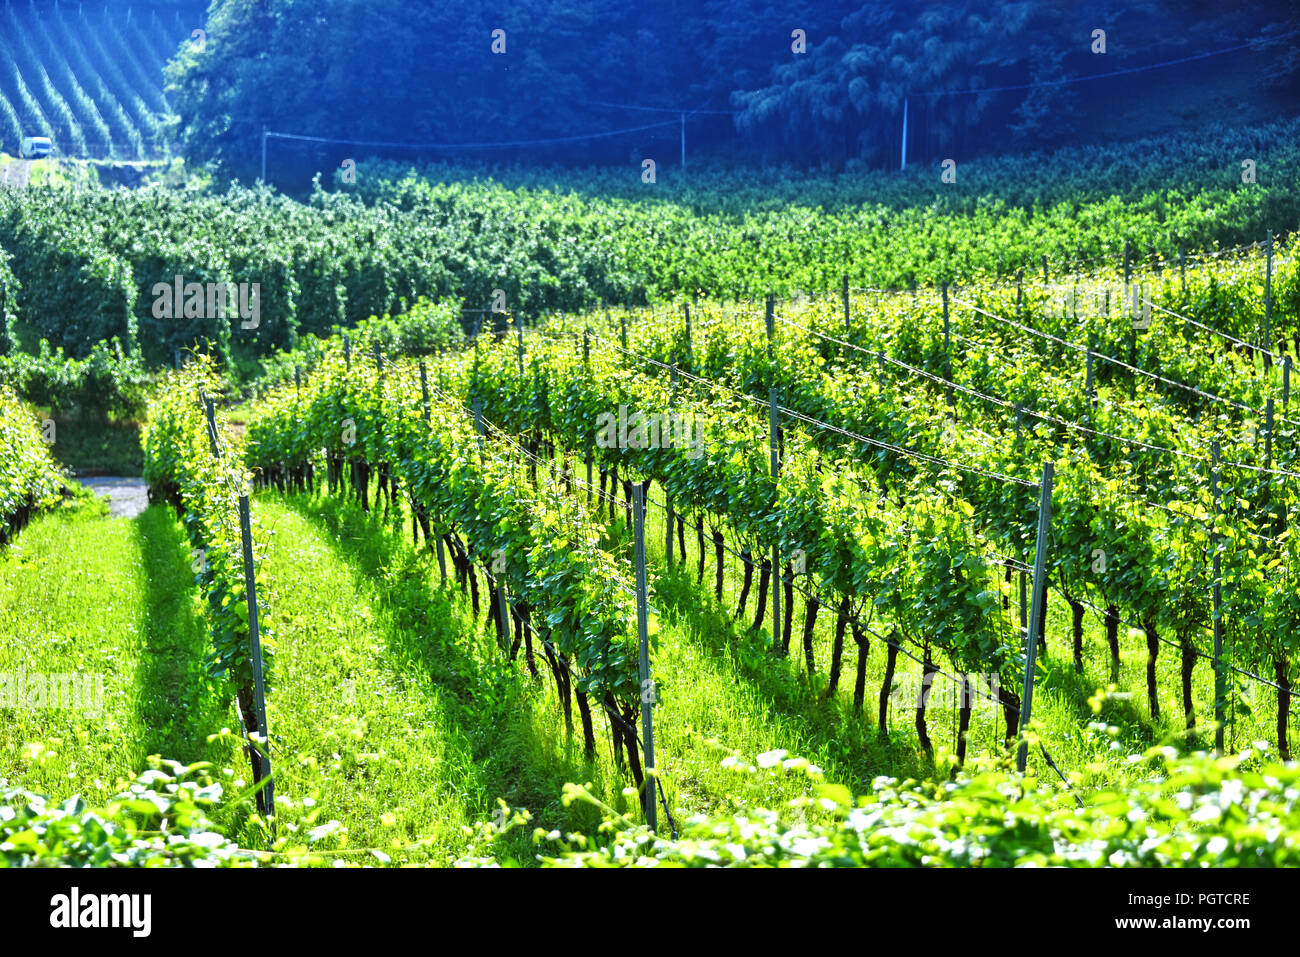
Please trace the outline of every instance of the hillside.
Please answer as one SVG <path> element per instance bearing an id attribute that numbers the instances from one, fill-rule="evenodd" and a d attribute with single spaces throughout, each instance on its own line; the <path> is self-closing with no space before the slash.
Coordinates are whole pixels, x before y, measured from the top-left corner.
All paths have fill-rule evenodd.
<path id="1" fill-rule="evenodd" d="M 22 135 L 50 135 L 59 153 L 68 156 L 123 159 L 155 158 L 164 152 L 163 121 L 169 109 L 164 90 L 163 66 L 200 21 L 202 4 L 151 7 L 141 4 L 124 11 L 101 4 L 6 4 L 0 11 L 0 149 L 16 154 Z"/>

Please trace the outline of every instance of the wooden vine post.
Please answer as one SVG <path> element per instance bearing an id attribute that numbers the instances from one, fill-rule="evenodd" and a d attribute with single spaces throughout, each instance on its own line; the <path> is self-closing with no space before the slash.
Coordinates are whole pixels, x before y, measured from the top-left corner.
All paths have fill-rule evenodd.
<path id="1" fill-rule="evenodd" d="M 238 502 L 245 584 L 245 591 L 250 633 L 250 659 L 253 681 L 255 719 L 261 746 L 250 746 L 249 754 L 257 783 L 266 782 L 256 795 L 259 813 L 274 816 L 274 794 L 271 765 L 269 737 L 265 706 L 265 689 L 258 614 L 258 605 L 252 544 L 249 500 L 247 494 L 240 494 Z M 214 400 L 201 393 L 211 451 L 215 459 L 221 459 L 221 453 L 215 417 Z"/>
<path id="2" fill-rule="evenodd" d="M 524 376 L 524 362 L 525 354 L 523 332 L 522 321 L 516 321 L 517 343 L 518 368 L 521 384 Z"/>
<path id="3" fill-rule="evenodd" d="M 1017 771 L 1023 774 L 1026 767 L 1028 744 L 1025 736 L 1030 726 L 1037 644 L 1035 637 L 1039 630 L 1047 584 L 1046 577 L 1046 563 L 1050 532 L 1052 487 L 1054 471 L 1053 463 L 1049 460 L 1044 463 L 1040 491 L 1040 501 L 1028 631 L 1025 637 L 1026 658 L 1019 728 L 1020 740 L 1017 755 Z"/>
<path id="4" fill-rule="evenodd" d="M 221 458 L 218 440 L 218 434 L 215 422 L 215 414 L 214 401 L 201 392 L 201 400 L 204 407 L 211 452 L 215 458 Z"/>
<path id="5" fill-rule="evenodd" d="M 1267 231 L 1266 248 L 1266 261 L 1265 294 L 1263 326 L 1264 364 L 1266 370 L 1271 368 L 1271 316 L 1272 294 L 1273 250 L 1273 234 L 1271 229 Z"/>
<path id="6" fill-rule="evenodd" d="M 482 399 L 476 395 L 472 402 L 472 409 L 479 451 L 480 463 L 483 461 L 485 449 L 485 425 L 482 413 Z M 499 607 L 505 602 L 499 586 L 497 592 L 498 611 L 501 631 L 498 635 L 498 644 L 508 646 L 508 641 L 501 636 L 508 629 L 508 619 Z M 491 568 L 490 564 L 485 564 L 485 568 Z"/>
<path id="7" fill-rule="evenodd" d="M 593 490 L 593 462 L 592 439 L 589 433 L 584 443 L 584 453 L 586 477 L 587 499 L 589 505 L 592 500 Z M 584 327 L 582 345 L 582 355 L 584 372 L 589 374 L 590 362 L 590 336 L 589 327 Z"/>
<path id="8" fill-rule="evenodd" d="M 1021 571 L 1019 575 L 1019 616 L 1021 629 L 1025 632 L 1027 637 L 1029 633 L 1028 618 L 1027 587 L 1027 572 Z"/>
<path id="9" fill-rule="evenodd" d="M 431 415 L 430 402 L 430 394 L 428 382 L 427 367 L 424 359 L 420 359 L 418 365 L 421 385 L 422 401 L 422 414 L 426 425 L 429 424 Z"/>
<path id="10" fill-rule="evenodd" d="M 1272 457 L 1274 418 L 1274 400 L 1272 396 L 1266 398 L 1265 423 L 1266 427 L 1265 434 L 1265 468 L 1271 468 L 1272 464 Z M 1271 484 L 1271 480 L 1268 480 L 1268 484 Z"/>
<path id="11" fill-rule="evenodd" d="M 1220 450 L 1218 440 L 1213 440 L 1211 446 L 1212 458 L 1210 481 L 1213 509 L 1210 536 L 1213 569 L 1212 576 L 1214 681 L 1215 695 L 1215 750 L 1221 756 L 1224 748 L 1224 713 L 1226 676 L 1222 658 L 1223 650 L 1223 632 L 1221 610 L 1221 560 L 1218 548 L 1218 522 L 1220 514 L 1220 497 L 1218 483 L 1218 470 Z"/>
<path id="12" fill-rule="evenodd" d="M 1275 413 L 1273 396 L 1269 396 L 1266 401 L 1265 420 L 1265 469 L 1271 469 L 1272 465 L 1274 422 Z M 1271 472 L 1265 472 L 1263 476 L 1264 480 L 1264 503 L 1266 514 L 1265 520 L 1267 524 L 1267 512 L 1273 509 L 1272 480 Z M 1282 532 L 1282 524 L 1285 520 L 1285 514 L 1284 509 L 1279 515 L 1277 521 L 1271 523 L 1272 534 L 1277 535 Z"/>
<path id="13" fill-rule="evenodd" d="M 777 394 L 774 386 L 775 376 L 773 340 L 774 336 L 774 296 L 769 294 L 766 301 L 766 326 L 768 345 L 768 363 L 771 376 L 768 395 L 769 419 L 770 473 L 775 487 L 779 476 L 779 439 L 777 413 Z M 781 576 L 779 540 L 772 545 L 772 573 L 773 649 L 779 653 L 781 648 L 781 606 L 780 587 L 782 583 Z"/>
<path id="14" fill-rule="evenodd" d="M 509 604 L 507 598 L 504 581 L 504 569 L 497 570 L 497 562 L 504 564 L 504 549 L 500 558 L 494 557 L 493 562 L 492 574 L 496 587 L 496 596 L 500 629 L 498 636 L 499 645 L 503 651 L 508 652 L 510 647 L 510 627 Z"/>
<path id="15" fill-rule="evenodd" d="M 431 405 L 426 360 L 420 359 L 418 364 L 421 384 L 423 417 L 426 427 L 431 423 Z M 435 535 L 435 541 L 440 573 L 440 582 L 445 587 L 447 576 L 444 543 L 441 535 Z"/>
<path id="16" fill-rule="evenodd" d="M 495 596 L 499 628 L 498 633 L 498 645 L 508 653 L 510 645 L 509 639 L 510 627 L 509 608 L 505 592 L 503 575 L 495 566 L 499 559 L 493 555 L 490 560 L 485 562 L 485 568 L 490 574 L 490 578 L 495 584 Z M 480 454 L 481 458 L 485 446 L 484 439 L 486 431 L 482 410 L 482 400 L 476 395 L 473 400 L 472 407 Z M 522 337 L 520 343 L 520 365 L 522 373 Z"/>
<path id="17" fill-rule="evenodd" d="M 951 342 L 950 318 L 948 289 L 948 285 L 946 281 L 942 286 L 942 301 L 944 336 L 945 375 L 949 382 L 952 383 Z M 952 385 L 947 385 L 946 390 L 947 403 L 950 409 L 954 409 L 954 395 Z"/>
<path id="18" fill-rule="evenodd" d="M 259 793 L 258 807 L 263 814 L 274 815 L 274 794 L 269 737 L 265 704 L 265 688 L 259 626 L 255 571 L 251 533 L 251 521 L 248 494 L 240 494 L 239 505 L 244 570 L 250 634 L 250 654 L 254 685 L 254 698 L 258 731 L 263 749 L 260 753 L 260 779 L 265 781 L 265 786 Z"/>
<path id="19" fill-rule="evenodd" d="M 694 369 L 693 358 L 692 331 L 690 309 L 690 304 L 683 304 L 684 314 L 686 356 L 688 369 Z"/>
<path id="20" fill-rule="evenodd" d="M 665 526 L 665 543 L 666 565 L 671 568 L 674 558 L 673 536 L 676 519 L 673 498 L 669 493 L 665 495 L 665 509 L 666 513 Z M 674 355 L 670 361 L 671 403 L 670 412 L 675 414 L 678 383 L 678 371 Z M 682 558 L 684 562 L 686 557 L 684 553 Z"/>
<path id="21" fill-rule="evenodd" d="M 842 303 L 844 318 L 845 335 L 846 341 L 850 341 L 850 334 L 851 330 L 850 321 L 850 299 L 849 278 L 846 273 L 842 278 Z"/>
<path id="22" fill-rule="evenodd" d="M 647 581 L 644 520 L 645 506 L 643 481 L 632 484 L 634 518 L 638 647 L 638 658 L 643 737 L 642 741 L 645 763 L 644 810 L 647 823 L 652 831 L 657 831 L 655 765 L 653 723 L 653 706 L 655 702 L 655 687 L 650 673 L 649 652 Z"/>
<path id="23" fill-rule="evenodd" d="M 1089 344 L 1086 356 L 1086 394 L 1090 407 L 1095 407 L 1096 398 L 1094 388 L 1094 373 L 1093 366 L 1096 341 L 1095 332 L 1090 331 L 1089 336 Z"/>

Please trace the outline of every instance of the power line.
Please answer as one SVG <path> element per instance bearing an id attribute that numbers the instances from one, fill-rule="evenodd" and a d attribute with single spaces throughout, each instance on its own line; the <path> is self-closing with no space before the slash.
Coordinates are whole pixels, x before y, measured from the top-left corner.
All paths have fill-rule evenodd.
<path id="1" fill-rule="evenodd" d="M 619 109 L 624 109 L 633 111 L 654 112 L 693 115 L 735 115 L 742 111 L 732 110 L 718 110 L 698 108 L 685 108 L 646 106 L 608 102 L 599 100 L 581 100 L 583 104 Z"/>
<path id="2" fill-rule="evenodd" d="M 980 307 L 954 296 L 954 301 L 969 307 L 979 314 L 1022 331 L 1042 338 L 1078 352 L 1091 354 L 1097 358 L 1132 372 L 1201 397 L 1224 404 L 1252 414 L 1259 414 L 1257 410 L 1245 404 L 1157 374 L 1043 331 L 988 312 Z M 1300 473 L 1237 462 L 1223 462 L 1222 466 L 1241 468 L 1262 473 L 1295 477 L 1300 477 Z M 1289 424 L 1299 424 L 1279 415 L 1276 420 Z M 1202 457 L 1185 453 L 1178 453 L 1201 461 L 1208 461 Z"/>
<path id="3" fill-rule="evenodd" d="M 677 121 L 665 121 L 656 123 L 608 131 L 568 136 L 521 140 L 471 143 L 403 143 L 383 141 L 359 140 L 322 137 L 267 131 L 263 135 L 267 138 L 273 138 L 309 142 L 362 146 L 390 149 L 471 149 L 515 148 L 581 141 L 609 137 L 677 125 Z"/>
<path id="4" fill-rule="evenodd" d="M 937 91 L 929 91 L 915 94 L 921 96 L 941 96 L 964 95 L 1012 91 L 1052 87 L 1098 79 L 1138 73 L 1208 58 L 1286 39 L 1300 34 L 1300 29 L 1277 36 L 1260 38 L 1233 46 L 1142 66 L 1077 77 L 1034 83 L 961 90 Z"/>
<path id="5" fill-rule="evenodd" d="M 901 446 L 867 437 L 806 415 L 797 411 L 778 405 L 776 410 L 790 417 L 823 430 L 836 433 L 874 447 L 893 452 L 935 465 L 966 471 L 1029 488 L 1038 488 L 1036 483 L 968 464 L 931 455 Z M 768 406 L 762 400 L 709 379 L 680 370 L 676 372 L 684 378 L 763 407 Z M 593 333 L 587 333 L 594 339 L 607 343 L 612 349 L 670 371 L 671 366 L 653 358 L 627 350 Z"/>

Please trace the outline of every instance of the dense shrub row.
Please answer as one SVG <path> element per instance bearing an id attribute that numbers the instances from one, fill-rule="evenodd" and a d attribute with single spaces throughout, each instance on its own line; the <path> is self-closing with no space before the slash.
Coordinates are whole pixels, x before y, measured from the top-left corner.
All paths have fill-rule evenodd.
<path id="1" fill-rule="evenodd" d="M 6 543 L 20 530 L 37 510 L 57 500 L 64 486 L 62 476 L 55 464 L 39 422 L 30 408 L 18 400 L 8 388 L 0 386 L 0 544 Z"/>
<path id="2" fill-rule="evenodd" d="M 28 342 L 45 338 L 76 356 L 86 356 L 95 342 L 117 336 L 152 363 L 170 363 L 174 350 L 205 340 L 219 356 L 264 356 L 295 345 L 300 336 L 404 311 L 419 299 L 460 299 L 472 311 L 500 302 L 515 315 L 706 294 L 731 298 L 836 287 L 844 274 L 855 284 L 892 287 L 1038 269 L 1045 255 L 1055 276 L 1069 272 L 1079 257 L 1120 262 L 1126 241 L 1138 261 L 1261 240 L 1268 229 L 1288 233 L 1300 219 L 1300 200 L 1281 171 L 1295 164 L 1298 120 L 1264 128 L 1212 133 L 1192 163 L 1151 142 L 1137 188 L 1090 201 L 1089 174 L 1123 180 L 1133 161 L 1120 149 L 1088 153 L 1084 173 L 1070 169 L 1068 154 L 977 164 L 952 187 L 916 176 L 899 180 L 877 173 L 863 185 L 847 179 L 810 179 L 775 191 L 789 201 L 776 207 L 758 198 L 767 185 L 749 173 L 659 195 L 655 183 L 611 197 L 602 192 L 607 177 L 564 176 L 557 185 L 510 188 L 490 179 L 433 183 L 389 165 L 360 168 L 360 196 L 317 189 L 306 206 L 264 190 L 234 186 L 224 195 L 195 195 L 152 188 L 132 192 L 29 190 L 0 192 L 0 243 L 11 252 L 21 321 Z M 166 309 L 157 290 L 173 284 L 179 275 L 185 284 L 233 283 L 261 289 L 256 320 L 197 308 Z M 1257 181 L 1243 184 L 1237 159 L 1247 142 L 1258 166 Z M 1052 188 L 1026 186 L 1046 179 Z"/>
<path id="3" fill-rule="evenodd" d="M 69 358 L 61 349 L 53 351 L 42 341 L 39 354 L 16 352 L 0 357 L 0 377 L 25 400 L 58 414 L 75 415 L 90 419 L 105 419 L 111 416 L 133 419 L 143 415 L 147 391 L 154 376 L 144 369 L 137 355 L 125 355 L 118 340 L 95 343 L 86 359 Z"/>
<path id="4" fill-rule="evenodd" d="M 144 474 L 151 501 L 171 504 L 183 522 L 191 548 L 196 580 L 206 598 L 213 647 L 205 660 L 207 677 L 217 694 L 237 700 L 246 732 L 257 733 L 248 603 L 238 500 L 249 489 L 240 448 L 232 448 L 223 420 L 214 415 L 221 454 L 215 455 L 202 401 L 205 397 L 217 405 L 223 384 L 210 357 L 201 356 L 162 377 L 149 402 L 142 440 L 145 457 Z M 269 689 L 273 676 L 274 638 L 263 628 L 261 642 L 265 681 Z M 255 778 L 261 780 L 261 764 L 256 750 L 250 750 Z M 261 536 L 253 523 L 254 542 Z"/>

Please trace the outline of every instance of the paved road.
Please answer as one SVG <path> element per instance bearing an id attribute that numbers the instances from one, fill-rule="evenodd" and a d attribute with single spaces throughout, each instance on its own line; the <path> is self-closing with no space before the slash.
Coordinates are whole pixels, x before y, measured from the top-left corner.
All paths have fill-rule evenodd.
<path id="1" fill-rule="evenodd" d="M 132 518 L 140 514 L 148 505 L 146 486 L 144 480 L 138 477 L 107 477 L 88 477 L 77 479 L 81 484 L 103 497 L 107 496 L 112 516 Z"/>

